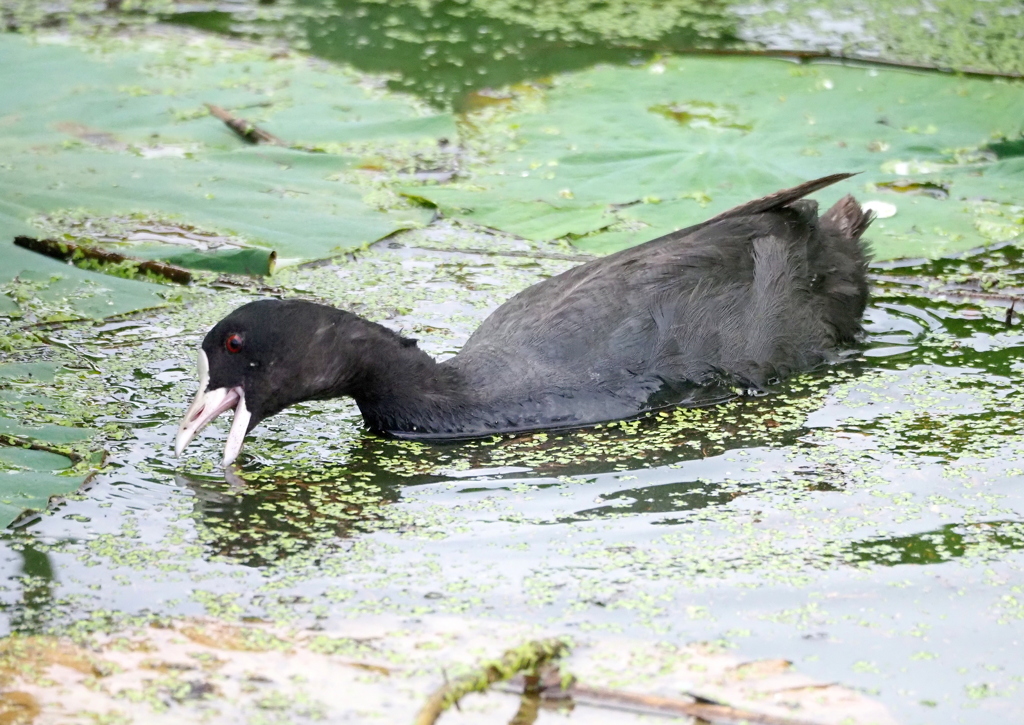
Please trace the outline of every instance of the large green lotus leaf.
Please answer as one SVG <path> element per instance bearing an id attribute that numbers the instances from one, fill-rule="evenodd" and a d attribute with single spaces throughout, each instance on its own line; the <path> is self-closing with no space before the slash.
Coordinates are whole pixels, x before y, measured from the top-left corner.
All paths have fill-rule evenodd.
<path id="1" fill-rule="evenodd" d="M 199 251 L 177 248 L 169 244 L 139 245 L 130 248 L 132 256 L 144 259 L 160 261 L 181 267 L 231 274 L 255 275 L 264 276 L 272 274 L 276 263 L 276 256 L 271 250 L 250 247 Z"/>
<path id="2" fill-rule="evenodd" d="M 28 409 L 39 410 L 59 410 L 59 404 L 46 396 L 23 392 L 11 389 L 0 389 L 0 403 L 8 414 L 20 414 Z"/>
<path id="3" fill-rule="evenodd" d="M 956 183 L 961 195 L 968 198 L 998 201 L 1007 199 L 1015 200 L 1018 205 L 1024 202 L 1024 193 L 1022 193 L 1022 181 L 1024 181 L 1024 143 L 1021 143 L 1020 156 L 1016 158 L 1007 158 L 984 166 L 979 174 L 968 174 L 957 177 Z M 943 174 L 935 174 L 935 179 L 941 180 Z"/>
<path id="4" fill-rule="evenodd" d="M 575 245 L 584 251 L 600 254 L 605 254 L 636 245 L 682 228 L 681 220 L 698 216 L 705 219 L 709 215 L 697 200 L 692 199 L 643 202 L 627 206 L 616 212 L 617 221 L 622 221 L 609 229 L 575 239 Z"/>
<path id="5" fill-rule="evenodd" d="M 60 406 L 49 398 L 32 392 L 31 382 L 53 383 L 62 366 L 57 363 L 46 361 L 14 362 L 0 364 L 0 399 L 5 415 L 0 415 L 0 434 L 37 441 L 53 445 L 66 445 L 88 439 L 93 433 L 84 429 L 45 423 L 39 424 L 21 422 L 9 416 L 23 413 L 27 410 L 57 412 Z M 6 460 L 4 451 L 9 449 L 0 446 L 0 465 Z M 30 384 L 27 391 L 22 388 L 26 383 Z"/>
<path id="6" fill-rule="evenodd" d="M 101 274 L 80 269 L 8 244 L 0 253 L 4 263 L 0 268 L 0 286 L 18 284 L 27 287 L 23 305 L 43 319 L 99 319 L 167 305 L 164 295 L 168 289 L 159 285 Z M 23 311 L 19 306 L 17 313 L 11 311 L 6 314 L 16 314 Z M 0 218 L 0 231 L 5 226 Z"/>
<path id="7" fill-rule="evenodd" d="M 950 199 L 941 200 L 922 195 L 875 195 L 870 198 L 880 198 L 898 205 L 897 217 L 876 219 L 872 224 L 869 235 L 877 259 L 912 258 L 932 258 L 954 254 L 977 246 L 982 243 L 978 238 L 991 239 L 1011 238 L 1021 233 L 1018 225 L 988 225 L 983 236 L 976 208 L 971 202 Z M 618 216 L 648 225 L 638 229 L 605 231 L 575 240 L 578 247 L 590 252 L 607 253 L 669 233 L 683 227 L 677 220 L 691 218 L 695 215 L 705 218 L 710 215 L 691 200 L 651 204 L 637 204 L 621 210 Z"/>
<path id="8" fill-rule="evenodd" d="M 504 204 L 482 204 L 479 192 L 455 188 L 430 188 L 429 193 L 421 196 L 422 187 L 406 187 L 399 190 L 411 198 L 421 198 L 434 204 L 448 216 L 457 216 L 481 225 L 509 232 L 528 239 L 541 240 L 555 238 L 569 234 L 580 235 L 606 226 L 616 220 L 608 214 L 606 205 L 578 206 L 568 206 L 554 205 L 545 201 L 515 201 Z"/>
<path id="9" fill-rule="evenodd" d="M 879 259 L 906 258 L 932 258 L 949 255 L 976 247 L 988 240 L 978 230 L 972 206 L 969 202 L 953 199 L 943 200 L 922 196 L 906 196 L 898 200 L 898 213 L 896 217 L 876 219 L 872 224 L 869 236 L 877 252 L 874 256 Z"/>
<path id="10" fill-rule="evenodd" d="M 60 364 L 44 361 L 37 362 L 7 363 L 0 365 L 0 400 L 7 415 L 0 415 L 0 434 L 55 445 L 69 445 L 92 437 L 92 432 L 84 429 L 47 423 L 25 423 L 9 416 L 24 412 L 28 409 L 57 412 L 60 406 L 45 396 L 21 390 L 17 383 L 45 382 L 52 383 L 61 368 Z M 0 464 L 5 461 L 3 451 L 7 449 L 0 446 Z"/>
<path id="11" fill-rule="evenodd" d="M 379 211 L 365 205 L 361 188 L 326 178 L 347 168 L 352 159 L 328 154 L 314 154 L 278 147 L 241 147 L 234 150 L 198 154 L 192 158 L 146 158 L 130 154 L 82 148 L 52 153 L 25 152 L 8 157 L 7 169 L 0 173 L 0 215 L 15 218 L 80 206 L 98 215 L 148 214 L 174 218 L 235 235 L 276 250 L 282 258 L 312 259 L 362 246 L 397 230 L 427 222 L 430 212 L 417 208 L 395 212 Z"/>
<path id="12" fill-rule="evenodd" d="M 0 526 L 7 526 L 28 509 L 43 509 L 53 495 L 64 495 L 75 491 L 84 483 L 85 477 L 60 475 L 60 471 L 71 467 L 72 462 L 64 456 L 44 451 L 2 446 L 0 450 Z"/>
<path id="13" fill-rule="evenodd" d="M 45 361 L 38 361 L 34 362 L 22 362 L 0 363 L 0 380 L 17 379 L 46 382 L 52 382 L 61 368 L 61 364 Z"/>
<path id="14" fill-rule="evenodd" d="M 0 287 L 21 287 L 23 301 L 21 307 L 5 295 L 10 304 L 5 308 L 0 305 L 0 313 L 8 316 L 30 311 L 42 320 L 99 319 L 166 305 L 165 294 L 168 288 L 155 284 L 116 277 L 84 270 L 14 246 L 9 240 L 14 234 L 6 233 L 11 227 L 5 224 L 3 211 L 4 203 L 0 201 L 0 276 Z M 0 378 L 14 376 L 5 374 L 0 369 Z"/>
<path id="15" fill-rule="evenodd" d="M 615 215 L 592 215 L 589 233 L 601 232 L 618 219 L 643 229 L 612 227 L 605 233 L 576 240 L 583 247 L 604 252 L 692 224 L 740 203 L 805 180 L 842 171 L 859 171 L 861 175 L 816 194 L 821 203 L 830 204 L 846 193 L 896 204 L 897 214 L 872 230 L 877 258 L 932 257 L 963 251 L 994 240 L 977 225 L 974 205 L 963 203 L 984 187 L 986 199 L 1007 204 L 1019 203 L 1020 172 L 1013 159 L 998 161 L 982 153 L 992 141 L 1020 139 L 1024 125 L 1024 87 L 1021 83 L 826 64 L 805 65 L 766 59 L 682 57 L 638 68 L 601 67 L 556 78 L 539 103 L 531 102 L 503 119 L 515 142 L 513 148 L 491 152 L 492 162 L 474 169 L 470 182 L 477 191 L 460 190 L 459 205 L 469 219 L 484 210 L 542 203 L 564 210 L 604 207 Z M 940 184 L 950 199 L 936 202 L 876 186 L 905 179 Z M 424 187 L 414 193 L 450 209 L 445 187 Z M 534 238 L 555 238 L 565 232 L 554 222 L 549 227 L 532 229 Z"/>
<path id="16" fill-rule="evenodd" d="M 361 246 L 400 229 L 429 221 L 429 210 L 383 211 L 363 202 L 364 188 L 335 179 L 360 161 L 358 156 L 314 153 L 286 148 L 249 146 L 206 112 L 205 101 L 229 108 L 292 144 L 380 149 L 393 154 L 450 136 L 455 130 L 450 116 L 427 112 L 409 99 L 385 95 L 353 74 L 299 57 L 272 58 L 269 51 L 232 49 L 220 40 L 208 38 L 155 39 L 102 54 L 54 44 L 35 45 L 21 37 L 0 34 L 0 220 L 21 228 L 33 215 L 70 208 L 98 215 L 140 213 L 167 216 L 216 231 L 236 234 L 254 245 L 273 248 L 283 260 L 317 258 Z"/>
<path id="17" fill-rule="evenodd" d="M 72 461 L 65 456 L 49 452 L 0 444 L 0 527 L 7 526 L 25 510 L 44 508 L 51 496 L 66 494 L 79 488 L 84 481 L 84 476 L 64 476 L 59 472 L 72 467 Z M 26 423 L 10 416 L 42 412 L 57 412 L 60 408 L 52 399 L 20 389 L 27 382 L 29 391 L 33 389 L 32 382 L 52 383 L 61 366 L 56 363 L 45 361 L 0 363 L 0 402 L 6 415 L 0 415 L 0 433 L 6 443 L 11 441 L 8 437 L 58 446 L 70 445 L 89 439 L 94 433 L 84 429 L 47 423 Z"/>
<path id="18" fill-rule="evenodd" d="M 7 421 L 11 415 L 20 415 L 30 411 L 56 412 L 60 410 L 59 403 L 44 395 L 29 391 L 33 390 L 31 383 L 53 383 L 62 366 L 58 363 L 46 361 L 16 362 L 0 364 L 0 403 L 6 415 L 3 420 Z M 86 439 L 87 433 L 79 429 L 59 427 L 57 440 L 43 438 L 33 435 L 24 436 L 52 443 L 61 443 Z M 11 435 L 23 436 L 30 426 L 19 427 L 12 422 L 4 422 L 5 432 Z M 28 382 L 28 390 L 23 389 Z"/>
<path id="19" fill-rule="evenodd" d="M 40 424 L 24 424 L 0 414 L 0 434 L 39 441 L 54 445 L 67 445 L 85 440 L 91 437 L 93 432 L 83 429 L 46 423 Z"/>
<path id="20" fill-rule="evenodd" d="M 477 207 L 463 215 L 468 219 L 481 225 L 506 231 L 528 239 L 537 240 L 545 240 L 572 234 L 584 234 L 596 228 L 600 228 L 613 221 L 603 206 L 569 208 L 554 206 L 544 202 L 536 202 L 519 202 L 503 205 Z"/>
<path id="21" fill-rule="evenodd" d="M 24 139 L 34 136 L 38 143 L 53 137 L 77 137 L 107 145 L 128 142 L 148 146 L 156 142 L 202 143 L 232 149 L 241 141 L 205 111 L 205 103 L 217 104 L 265 126 L 268 131 L 292 144 L 419 141 L 451 136 L 456 131 L 451 116 L 433 112 L 407 98 L 383 93 L 354 72 L 296 55 L 276 56 L 272 50 L 255 48 L 237 49 L 213 36 L 154 37 L 99 53 L 51 43 L 36 43 L 17 35 L 0 35 L 0 65 L 7 80 L 0 89 L 6 140 L 0 138 L 0 148 L 21 145 Z"/>

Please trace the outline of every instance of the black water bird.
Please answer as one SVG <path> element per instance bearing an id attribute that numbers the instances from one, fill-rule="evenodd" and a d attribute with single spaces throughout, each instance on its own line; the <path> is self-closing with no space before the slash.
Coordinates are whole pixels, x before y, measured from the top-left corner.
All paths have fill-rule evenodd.
<path id="1" fill-rule="evenodd" d="M 245 435 L 262 420 L 299 401 L 352 396 L 371 430 L 409 438 L 458 438 L 546 428 L 566 428 L 631 417 L 661 406 L 712 402 L 734 396 L 738 389 L 761 390 L 774 381 L 832 359 L 856 342 L 868 294 L 866 271 L 868 253 L 861 237 L 872 218 L 851 196 L 844 197 L 819 218 L 817 204 L 802 197 L 851 175 L 837 173 L 739 206 L 697 225 L 575 267 L 523 290 L 491 313 L 456 356 L 439 363 L 417 347 L 416 341 L 348 312 L 301 300 L 260 300 L 235 309 L 206 335 L 199 354 L 200 390 L 181 423 L 175 445 L 178 455 L 200 429 L 228 408 L 235 411 L 223 458 L 225 467 L 237 458 Z"/>

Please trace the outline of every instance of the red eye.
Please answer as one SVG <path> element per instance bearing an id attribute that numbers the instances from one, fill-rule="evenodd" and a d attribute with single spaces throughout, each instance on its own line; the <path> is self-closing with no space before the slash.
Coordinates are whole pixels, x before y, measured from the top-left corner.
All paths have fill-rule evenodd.
<path id="1" fill-rule="evenodd" d="M 225 340 L 225 348 L 228 352 L 233 354 L 241 352 L 243 348 L 243 339 L 241 335 L 237 333 L 234 333 L 227 336 Z"/>

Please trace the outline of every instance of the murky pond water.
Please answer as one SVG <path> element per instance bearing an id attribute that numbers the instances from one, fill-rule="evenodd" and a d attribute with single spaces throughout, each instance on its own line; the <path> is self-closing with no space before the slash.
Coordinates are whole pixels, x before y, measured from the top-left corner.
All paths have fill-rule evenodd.
<path id="1" fill-rule="evenodd" d="M 86 492 L 6 537 L 4 607 L 11 629 L 96 627 L 118 619 L 172 614 L 262 617 L 324 626 L 359 613 L 454 614 L 547 623 L 573 633 L 619 633 L 679 642 L 720 639 L 750 655 L 789 658 L 809 674 L 862 687 L 910 722 L 965 721 L 1020 713 L 1021 681 L 1024 443 L 1020 434 L 1019 327 L 1002 321 L 1002 310 L 920 297 L 920 289 L 889 284 L 876 291 L 865 348 L 858 360 L 800 377 L 768 396 L 588 430 L 452 445 L 427 445 L 384 440 L 364 433 L 349 403 L 308 404 L 266 422 L 248 445 L 241 469 L 227 481 L 215 467 L 225 430 L 208 431 L 182 462 L 171 457 L 175 424 L 193 387 L 192 353 L 206 327 L 248 295 L 221 294 L 197 299 L 189 309 L 101 327 L 62 329 L 70 366 L 81 348 L 103 358 L 99 374 L 68 373 L 65 377 L 109 402 L 95 422 L 131 425 L 135 438 L 112 444 L 107 468 Z M 346 306 L 418 335 L 431 353 L 450 354 L 506 292 L 572 264 L 564 260 L 458 252 L 458 247 L 514 251 L 519 243 L 442 226 L 383 242 L 354 261 L 281 274 L 281 286 Z M 1011 248 L 979 258 L 975 267 L 1017 272 L 1018 254 Z M 885 276 L 934 281 L 944 270 L 885 270 Z M 980 274 L 958 264 L 949 276 L 961 279 Z"/>
<path id="2" fill-rule="evenodd" d="M 545 8 L 501 8 L 449 0 L 423 3 L 325 2 L 303 0 L 261 7 L 246 3 L 205 4 L 193 12 L 176 12 L 170 20 L 208 30 L 246 35 L 282 37 L 325 59 L 351 64 L 364 71 L 394 75 L 389 84 L 394 89 L 414 92 L 437 104 L 464 107 L 467 92 L 482 88 L 497 88 L 557 73 L 585 68 L 601 62 L 622 63 L 647 61 L 656 52 L 674 49 L 733 47 L 741 43 L 733 34 L 735 20 L 724 13 L 724 5 L 717 2 L 673 8 L 638 7 L 631 27 L 621 25 L 622 14 L 615 11 L 578 13 L 554 3 Z"/>
<path id="3" fill-rule="evenodd" d="M 391 88 L 414 92 L 437 104 L 465 108 L 467 91 L 501 87 L 601 63 L 639 63 L 661 54 L 700 51 L 786 50 L 811 55 L 820 53 L 878 59 L 897 63 L 1019 75 L 1024 64 L 1011 38 L 1021 39 L 1021 8 L 1012 0 L 994 0 L 981 5 L 948 0 L 940 2 L 879 2 L 855 7 L 826 0 L 806 2 L 660 1 L 642 0 L 628 4 L 542 1 L 534 3 L 490 2 L 483 0 L 428 0 L 388 2 L 349 0 L 282 0 L 254 3 L 249 0 L 179 0 L 168 20 L 212 31 L 252 37 L 274 37 L 329 60 L 351 64 L 364 71 L 392 74 Z M 921 23 L 906 20 L 920 16 Z"/>
<path id="4" fill-rule="evenodd" d="M 195 386 L 194 351 L 206 329 L 232 308 L 266 290 L 196 291 L 183 307 L 96 326 L 67 325 L 48 331 L 53 359 L 65 366 L 56 385 L 77 391 L 83 420 L 110 433 L 107 465 L 86 490 L 2 537 L 0 602 L 7 630 L 66 632 L 172 615 L 262 618 L 325 627 L 359 614 L 448 614 L 542 623 L 567 633 L 617 633 L 669 642 L 717 641 L 751 656 L 786 658 L 812 677 L 852 685 L 882 700 L 905 723 L 1012 722 L 1024 719 L 1024 440 L 1020 320 L 1005 321 L 1003 303 L 967 302 L 950 289 L 1021 291 L 1024 267 L 1018 248 L 1009 246 L 960 260 L 878 268 L 864 347 L 852 360 L 790 380 L 771 394 L 702 409 L 674 410 L 594 429 L 441 445 L 390 441 L 366 433 L 351 402 L 306 403 L 261 424 L 227 481 L 217 465 L 227 426 L 211 426 L 181 461 L 173 458 L 174 429 Z M 572 265 L 565 246 L 535 244 L 443 223 L 385 240 L 364 253 L 328 265 L 285 270 L 271 280 L 276 292 L 322 299 L 413 335 L 434 355 L 451 356 L 489 311 L 517 290 Z M 627 63 L 655 51 L 636 42 L 600 47 L 596 30 L 530 29 L 447 2 L 435 4 L 337 4 L 320 33 L 301 14 L 288 20 L 315 54 L 397 74 L 397 86 L 458 107 L 468 90 L 607 61 Z M 253 20 L 225 4 L 177 19 L 222 31 Z M 730 22 L 707 22 L 707 43 L 732 43 Z M 669 48 L 704 37 L 683 22 Z M 18 384 L 22 393 L 52 390 L 40 382 Z"/>

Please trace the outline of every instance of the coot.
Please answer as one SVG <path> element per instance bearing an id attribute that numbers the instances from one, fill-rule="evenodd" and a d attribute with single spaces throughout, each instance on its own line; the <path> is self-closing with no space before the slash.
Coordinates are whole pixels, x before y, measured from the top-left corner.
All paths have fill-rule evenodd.
<path id="1" fill-rule="evenodd" d="M 816 203 L 801 197 L 850 176 L 837 173 L 739 206 L 697 225 L 581 265 L 525 289 L 491 313 L 456 356 L 439 363 L 417 347 L 416 341 L 348 312 L 301 300 L 260 300 L 235 309 L 206 335 L 199 353 L 199 391 L 180 425 L 176 442 L 178 455 L 202 427 L 228 409 L 235 411 L 223 458 L 225 466 L 235 461 L 247 433 L 262 420 L 299 401 L 352 396 L 371 430 L 409 438 L 460 438 L 544 428 L 581 426 L 630 417 L 660 406 L 711 402 L 736 395 L 736 389 L 760 390 L 773 381 L 832 359 L 856 340 L 867 299 L 866 269 L 868 254 L 861 237 L 872 218 L 848 195 L 819 218 Z"/>

